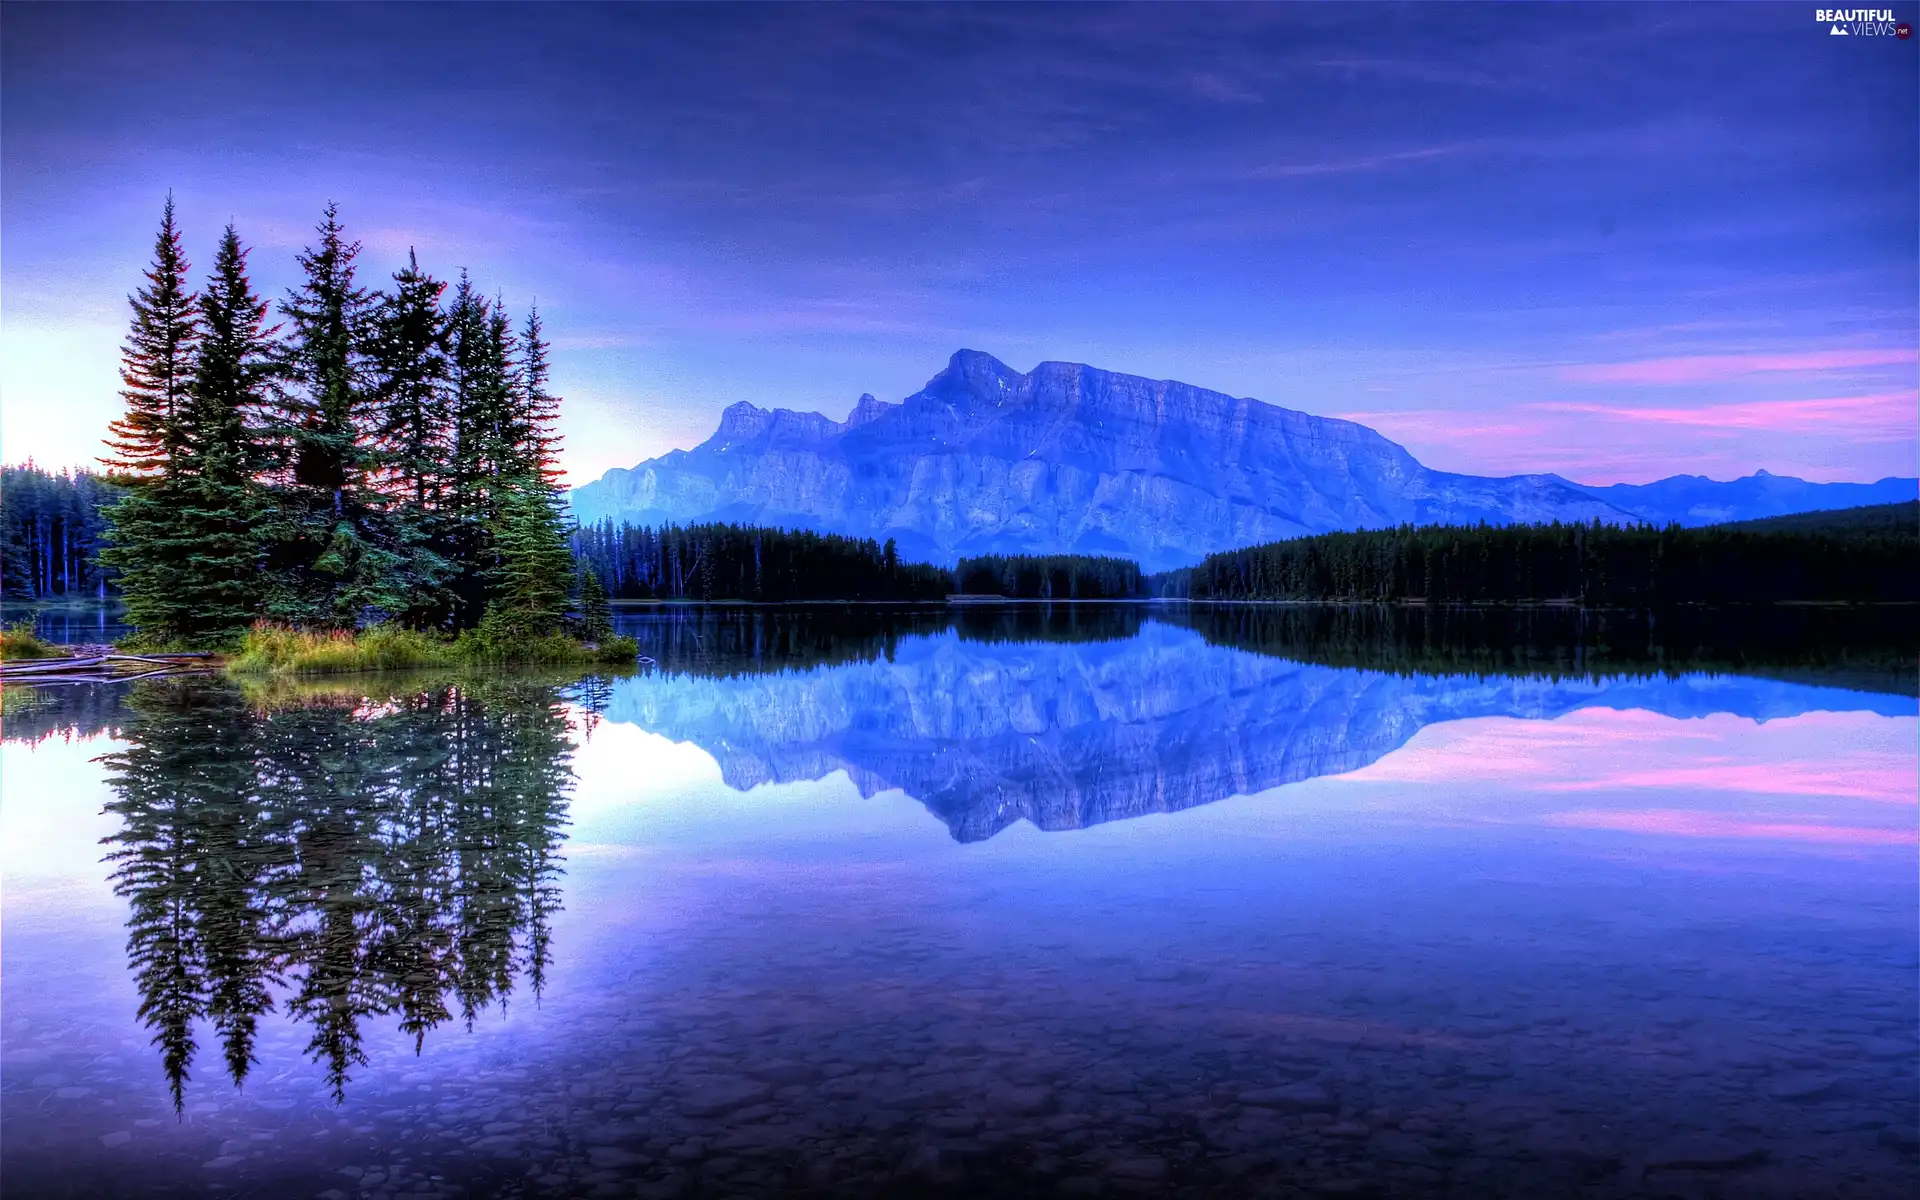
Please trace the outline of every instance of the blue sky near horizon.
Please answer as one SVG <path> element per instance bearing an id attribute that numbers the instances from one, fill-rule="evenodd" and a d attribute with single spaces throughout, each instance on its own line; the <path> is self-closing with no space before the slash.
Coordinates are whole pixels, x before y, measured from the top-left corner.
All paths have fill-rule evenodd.
<path id="1" fill-rule="evenodd" d="M 252 247 L 256 282 L 275 295 L 292 281 L 293 256 L 329 198 L 364 245 L 363 281 L 380 283 L 411 247 L 443 278 L 465 267 L 517 310 L 536 297 L 553 337 L 573 482 L 706 437 L 729 402 L 846 413 L 861 391 L 895 400 L 916 390 L 962 345 L 1024 368 L 1051 358 L 1190 383 L 1373 425 L 1434 467 L 1493 474 L 1548 470 L 1593 483 L 1767 470 L 1824 480 L 1915 474 L 1920 291 L 1920 39 L 1830 36 L 1807 5 L 560 6 L 12 5 L 0 10 L 0 456 L 61 465 L 88 461 L 115 411 L 117 349 L 165 192 L 176 193 L 197 267 L 229 218 Z"/>

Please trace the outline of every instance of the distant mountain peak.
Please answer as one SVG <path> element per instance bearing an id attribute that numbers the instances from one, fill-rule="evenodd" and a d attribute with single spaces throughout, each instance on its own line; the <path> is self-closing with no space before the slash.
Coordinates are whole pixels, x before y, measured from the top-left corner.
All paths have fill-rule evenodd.
<path id="1" fill-rule="evenodd" d="M 1724 484 L 1689 476 L 1647 485 L 1586 486 L 1550 474 L 1489 478 L 1434 471 L 1369 427 L 1189 385 L 1048 360 L 1023 373 L 983 351 L 963 348 L 918 392 L 894 404 L 863 394 L 845 420 L 740 402 L 725 408 L 713 438 L 575 489 L 572 500 L 580 520 L 651 524 L 730 520 L 897 540 L 902 556 L 941 563 L 980 553 L 1088 553 L 1130 556 L 1152 571 L 1192 563 L 1211 552 L 1311 533 L 1404 523 L 1675 520 L 1689 524 L 1912 498 L 1915 481 L 1822 485 L 1766 474 Z"/>
<path id="2" fill-rule="evenodd" d="M 870 423 L 898 406 L 893 404 L 879 400 L 870 393 L 863 393 L 844 424 L 849 429 Z"/>

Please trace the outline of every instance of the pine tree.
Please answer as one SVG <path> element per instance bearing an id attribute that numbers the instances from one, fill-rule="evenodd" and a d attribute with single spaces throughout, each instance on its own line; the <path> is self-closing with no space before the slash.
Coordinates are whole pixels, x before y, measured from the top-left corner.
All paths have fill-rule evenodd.
<path id="1" fill-rule="evenodd" d="M 573 571 L 573 561 L 555 502 L 545 490 L 519 481 L 501 489 L 496 496 L 492 547 L 495 563 L 491 571 L 489 603 L 482 629 L 492 641 L 507 642 L 557 633 L 566 613 L 568 584 Z"/>
<path id="2" fill-rule="evenodd" d="M 194 550 L 185 502 L 183 424 L 192 394 L 194 360 L 200 338 L 198 299 L 186 289 L 186 263 L 170 194 L 156 242 L 154 263 L 145 274 L 149 284 L 129 299 L 134 314 L 122 357 L 123 394 L 127 411 L 112 427 L 109 445 L 117 457 L 102 461 L 123 473 L 128 492 L 108 514 L 111 544 L 101 559 L 119 572 L 129 621 L 152 640 L 169 641 L 183 636 L 193 624 L 193 611 L 184 596 L 184 573 Z"/>
<path id="3" fill-rule="evenodd" d="M 486 609 L 493 558 L 490 531 L 494 523 L 492 500 L 498 468 L 499 432 L 505 417 L 510 381 L 500 323 L 463 270 L 447 312 L 448 355 L 450 368 L 449 415 L 452 443 L 446 487 L 447 513 L 444 544 L 457 572 L 453 581 L 453 624 L 460 629 L 476 625 Z"/>
<path id="4" fill-rule="evenodd" d="M 503 302 L 495 301 L 487 315 L 488 402 L 495 410 L 486 457 L 490 464 L 488 602 L 485 626 L 491 636 L 530 637 L 556 633 L 565 615 L 568 586 L 573 564 L 556 459 L 559 440 L 553 428 L 559 401 L 547 392 L 547 347 L 536 310 L 529 315 L 522 338 L 514 340 Z"/>
<path id="5" fill-rule="evenodd" d="M 400 563 L 397 573 L 406 587 L 406 602 L 396 613 L 407 624 L 429 628 L 445 624 L 452 616 L 450 521 L 447 505 L 452 442 L 447 320 L 439 305 L 447 285 L 420 271 L 412 250 L 406 267 L 393 275 L 393 291 L 380 297 L 369 348 L 374 404 L 373 434 L 376 470 L 386 502 L 386 519 Z"/>
<path id="6" fill-rule="evenodd" d="M 199 334 L 196 298 L 187 287 L 188 263 L 183 250 L 172 196 L 169 192 L 156 240 L 153 263 L 144 274 L 148 284 L 128 299 L 134 316 L 122 356 L 122 395 L 127 405 L 124 415 L 111 425 L 108 445 L 114 457 L 102 460 L 107 466 L 134 478 L 151 479 L 162 474 L 177 445 L 177 418 L 189 399 L 194 353 Z"/>
<path id="7" fill-rule="evenodd" d="M 584 638 L 588 641 L 597 644 L 604 642 L 613 635 L 611 606 L 604 586 L 598 573 L 590 562 L 584 566 L 580 582 L 581 627 Z"/>
<path id="8" fill-rule="evenodd" d="M 170 426 L 172 446 L 161 474 L 134 482 L 126 498 L 111 511 L 113 545 L 102 553 L 102 561 L 119 569 L 129 622 L 151 641 L 212 644 L 238 635 L 259 613 L 262 497 L 253 477 L 259 455 L 247 417 L 260 404 L 270 370 L 270 335 L 261 328 L 267 307 L 252 291 L 246 272 L 246 252 L 230 224 L 217 251 L 213 277 L 199 303 L 201 321 L 190 387 Z"/>
<path id="9" fill-rule="evenodd" d="M 280 370 L 288 386 L 277 431 L 281 449 L 271 563 L 277 587 L 268 607 L 273 615 L 298 622 L 353 627 L 370 614 L 406 604 L 408 588 L 396 572 L 402 562 L 380 512 L 380 498 L 373 487 L 367 352 L 374 299 L 354 281 L 359 242 L 346 242 L 335 205 L 329 204 L 317 229 L 318 239 L 298 259 L 306 279 L 279 304 L 290 331 Z"/>
<path id="10" fill-rule="evenodd" d="M 534 476 L 556 492 L 560 490 L 557 463 L 562 440 L 557 431 L 560 399 L 547 390 L 550 375 L 549 352 L 537 306 L 531 306 L 518 341 L 520 362 L 509 429 L 516 453 L 509 467 L 510 472 Z"/>
<path id="11" fill-rule="evenodd" d="M 380 298 L 370 353 L 377 410 L 375 433 L 382 467 L 390 494 L 424 512 L 439 507 L 452 439 L 446 420 L 449 407 L 446 392 L 451 368 L 447 356 L 447 323 L 439 304 L 448 285 L 421 271 L 411 249 L 407 266 L 393 276 L 393 292 Z"/>
<path id="12" fill-rule="evenodd" d="M 270 332 L 262 329 L 267 304 L 253 293 L 246 271 L 246 252 L 231 224 L 224 231 L 202 307 L 204 328 L 182 439 L 187 468 L 181 473 L 184 529 L 194 548 L 183 569 L 177 599 L 190 610 L 189 631 L 194 637 L 219 639 L 242 631 L 259 612 L 262 551 L 258 529 L 264 505 L 254 475 L 260 456 L 248 418 L 260 408 L 270 368 Z"/>
<path id="13" fill-rule="evenodd" d="M 364 460 L 358 438 L 365 391 L 365 345 L 372 305 L 370 294 L 354 282 L 355 263 L 361 244 L 345 241 L 336 206 L 329 203 L 317 228 L 318 242 L 297 257 L 306 279 L 279 306 L 289 323 L 290 339 L 282 368 L 296 391 L 293 482 L 316 493 L 319 504 L 336 518 L 344 516 L 356 490 L 363 485 Z"/>

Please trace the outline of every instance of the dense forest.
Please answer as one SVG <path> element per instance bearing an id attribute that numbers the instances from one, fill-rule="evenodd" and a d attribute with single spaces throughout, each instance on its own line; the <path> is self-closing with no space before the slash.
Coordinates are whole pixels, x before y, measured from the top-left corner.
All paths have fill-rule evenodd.
<path id="1" fill-rule="evenodd" d="M 1462 603 L 1565 601 L 1598 606 L 1656 606 L 1679 603 L 1920 600 L 1920 528 L 1869 526 L 1859 530 L 1757 533 L 1722 527 L 1607 526 L 1576 524 L 1411 527 L 1316 535 L 1212 555 L 1191 571 L 1189 593 L 1192 599 Z"/>
<path id="2" fill-rule="evenodd" d="M 1189 627 L 1214 643 L 1301 662 L 1402 674 L 1591 678 L 1700 672 L 1730 672 L 1912 696 L 1920 683 L 1920 626 L 1903 606 L 1839 607 L 1813 605 L 1681 606 L 1664 609 L 1593 609 L 1557 606 L 1465 606 L 1198 603 L 1153 608 L 1153 619 Z"/>
<path id="3" fill-rule="evenodd" d="M 117 571 L 130 622 L 154 641 L 214 642 L 230 638 L 261 617 L 307 627 L 349 629 L 383 621 L 446 632 L 475 628 L 500 639 L 546 635 L 560 626 L 574 581 L 555 463 L 558 399 L 548 391 L 548 345 L 536 310 L 516 325 L 501 300 L 486 298 L 464 273 L 453 286 L 422 271 L 412 254 L 383 290 L 368 290 L 357 279 L 359 244 L 348 240 L 332 205 L 325 210 L 312 244 L 297 257 L 302 280 L 272 308 L 252 290 L 245 248 L 232 224 L 220 235 L 205 285 L 192 291 L 182 235 L 169 197 L 123 352 L 124 416 L 112 426 L 107 464 L 126 497 L 109 509 L 104 564 Z"/>
<path id="4" fill-rule="evenodd" d="M 110 574 L 99 561 L 106 528 L 105 507 L 118 497 L 118 489 L 87 471 L 51 473 L 29 464 L 0 467 L 0 588 L 8 598 L 42 600 L 63 597 L 105 597 Z"/>
<path id="5" fill-rule="evenodd" d="M 1820 533 L 1838 535 L 1914 532 L 1920 531 L 1920 500 L 1901 503 L 1870 505 L 1841 509 L 1820 510 L 1726 523 L 1716 526 L 1719 530 L 1758 533 Z"/>
<path id="6" fill-rule="evenodd" d="M 943 568 L 900 561 L 894 544 L 834 535 L 717 523 L 653 528 L 606 523 L 575 529 L 571 549 L 580 562 L 587 565 L 613 598 L 647 600 L 741 600 L 771 602 L 822 600 L 940 600 L 950 591 L 949 573 Z"/>
<path id="7" fill-rule="evenodd" d="M 725 678 L 893 658 L 902 638 L 934 636 L 949 632 L 964 640 L 987 642 L 1087 642 L 1121 640 L 1134 636 L 1149 616 L 1145 605 L 1027 604 L 890 607 L 833 605 L 800 606 L 780 612 L 745 606 L 666 606 L 631 615 L 623 627 L 659 671 Z"/>
<path id="8" fill-rule="evenodd" d="M 1028 599 L 1131 599 L 1147 595 L 1144 578 L 1137 563 L 1125 558 L 1072 555 L 1049 556 L 988 556 L 961 558 L 954 572 L 955 593 L 971 595 L 992 595 Z"/>

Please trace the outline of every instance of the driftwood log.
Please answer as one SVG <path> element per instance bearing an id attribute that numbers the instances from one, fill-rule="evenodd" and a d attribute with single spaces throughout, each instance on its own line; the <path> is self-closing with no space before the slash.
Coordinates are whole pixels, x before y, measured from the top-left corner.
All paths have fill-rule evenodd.
<path id="1" fill-rule="evenodd" d="M 216 656 L 208 652 L 183 652 L 175 654 L 145 655 L 113 653 L 87 655 L 61 659 L 11 660 L 0 664 L 0 680 L 24 683 L 59 682 L 110 682 L 166 674 L 210 669 Z M 131 667 L 133 674 L 125 673 Z"/>

